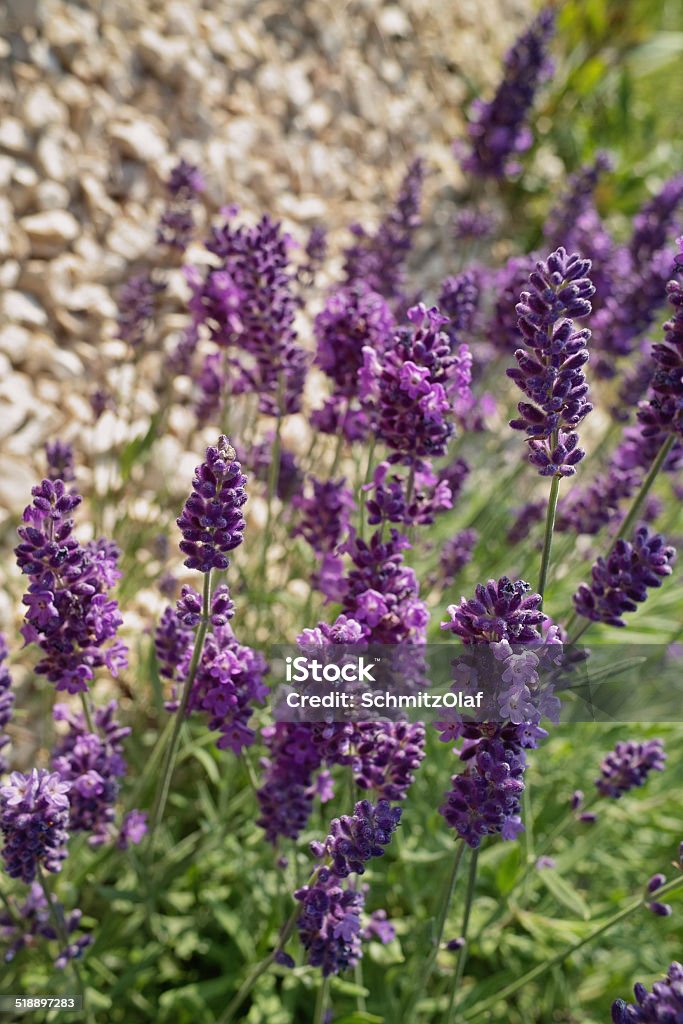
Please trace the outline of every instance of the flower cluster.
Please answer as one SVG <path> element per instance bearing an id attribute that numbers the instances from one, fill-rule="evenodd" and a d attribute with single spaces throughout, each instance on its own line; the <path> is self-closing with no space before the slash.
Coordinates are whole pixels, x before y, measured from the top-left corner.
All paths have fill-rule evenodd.
<path id="1" fill-rule="evenodd" d="M 349 283 L 361 281 L 366 282 L 373 291 L 394 302 L 402 302 L 406 261 L 411 251 L 415 233 L 421 222 L 419 214 L 425 170 L 423 161 L 418 158 L 411 163 L 403 179 L 394 205 L 373 234 L 358 224 L 352 226 L 351 231 L 355 238 L 354 244 L 345 250 L 344 275 Z"/>
<path id="2" fill-rule="evenodd" d="M 438 302 L 438 308 L 449 319 L 445 329 L 450 336 L 454 346 L 458 344 L 472 327 L 479 303 L 481 291 L 481 284 L 479 276 L 476 271 L 471 269 L 464 271 L 457 275 L 446 278 L 441 285 Z"/>
<path id="3" fill-rule="evenodd" d="M 296 494 L 300 492 L 304 479 L 295 455 L 287 448 L 281 444 L 275 493 L 281 501 L 288 502 Z M 255 444 L 250 448 L 247 458 L 250 471 L 256 479 L 264 483 L 268 482 L 273 456 L 274 435 L 268 432 L 263 440 Z"/>
<path id="4" fill-rule="evenodd" d="M 59 938 L 55 928 L 46 897 L 39 883 L 33 882 L 23 903 L 15 907 L 13 916 L 8 911 L 0 910 L 0 933 L 6 945 L 4 960 L 9 964 L 23 948 L 32 948 L 39 939 L 55 940 Z M 85 934 L 70 942 L 66 948 L 60 950 L 54 964 L 57 969 L 64 969 L 70 960 L 78 959 L 94 939 L 91 935 Z M 63 908 L 57 907 L 56 912 L 60 916 L 66 935 L 70 936 L 80 928 L 82 913 L 78 908 L 65 915 Z"/>
<path id="5" fill-rule="evenodd" d="M 126 663 L 126 647 L 114 639 L 122 621 L 116 601 L 109 599 L 108 592 L 120 575 L 117 568 L 118 548 L 102 538 L 82 545 L 73 536 L 73 521 L 69 516 L 82 500 L 79 496 L 67 492 L 63 481 L 46 480 L 32 490 L 34 502 L 23 511 L 24 525 L 18 529 L 21 542 L 15 550 L 18 565 L 31 581 L 23 602 L 26 607 L 26 624 L 21 631 L 26 643 L 38 643 L 44 655 L 36 667 L 36 672 L 46 675 L 59 689 L 75 693 L 85 691 L 97 667 L 105 666 L 115 675 Z"/>
<path id="6" fill-rule="evenodd" d="M 540 595 L 533 593 L 528 583 L 522 580 L 512 581 L 505 576 L 496 581 L 490 579 L 486 585 L 477 585 L 474 598 L 468 599 L 462 597 L 459 604 L 450 605 L 447 609 L 449 620 L 441 623 L 441 627 L 457 635 L 464 644 L 489 643 L 505 640 L 513 644 L 521 644 L 540 639 L 539 627 L 545 617 L 540 608 L 542 602 Z"/>
<path id="7" fill-rule="evenodd" d="M 683 237 L 678 240 L 679 249 L 674 266 L 679 278 L 670 280 L 667 286 L 668 300 L 675 312 L 664 326 L 665 342 L 653 345 L 652 354 L 655 370 L 651 383 L 652 398 L 639 406 L 638 416 L 645 437 L 662 437 L 669 432 L 683 439 Z"/>
<path id="8" fill-rule="evenodd" d="M 211 268 L 204 279 L 196 270 L 190 274 L 190 283 L 194 293 L 191 308 L 196 326 L 207 325 L 213 338 L 223 346 L 237 349 L 232 366 L 236 374 L 231 383 L 232 394 L 248 392 L 259 395 L 259 409 L 266 414 L 279 415 L 298 411 L 306 367 L 305 353 L 298 345 L 294 326 L 297 304 L 294 288 L 294 272 L 289 262 L 290 238 L 282 230 L 280 224 L 264 215 L 253 227 L 237 226 L 232 222 L 233 208 L 223 224 L 213 228 L 206 248 L 221 261 L 220 266 Z"/>
<path id="9" fill-rule="evenodd" d="M 615 749 L 606 755 L 600 766 L 601 776 L 594 782 L 601 796 L 618 798 L 635 787 L 643 786 L 650 771 L 662 771 L 666 760 L 662 740 L 653 739 L 641 742 L 623 741 L 617 743 Z"/>
<path id="10" fill-rule="evenodd" d="M 514 839 L 523 829 L 520 814 L 520 798 L 524 788 L 523 778 L 526 765 L 526 757 L 520 746 L 515 729 L 508 728 L 507 735 L 504 729 L 490 737 L 484 736 L 468 750 L 464 771 L 452 777 L 450 790 L 440 811 L 449 825 L 473 848 L 479 847 L 483 836 L 501 834 L 504 840 Z"/>
<path id="11" fill-rule="evenodd" d="M 426 606 L 419 598 L 419 585 L 413 570 L 403 564 L 403 552 L 410 544 L 393 529 L 389 540 L 384 542 L 376 531 L 367 543 L 354 535 L 345 546 L 354 566 L 347 575 L 342 601 L 342 613 L 361 623 L 366 638 L 380 644 L 423 643 L 428 616 Z"/>
<path id="12" fill-rule="evenodd" d="M 169 198 L 169 202 L 160 219 L 157 228 L 157 243 L 184 252 L 192 238 L 195 227 L 193 209 L 199 197 L 205 190 L 206 185 L 202 174 L 198 167 L 182 159 L 172 170 L 165 184 Z"/>
<path id="13" fill-rule="evenodd" d="M 301 535 L 318 555 L 324 555 L 335 550 L 347 533 L 351 515 L 355 508 L 352 492 L 346 485 L 346 479 L 322 481 L 311 476 L 312 493 L 295 495 L 292 501 L 293 506 L 298 510 L 299 517 L 293 531 L 294 536 Z"/>
<path id="14" fill-rule="evenodd" d="M 513 155 L 527 150 L 532 142 L 531 133 L 524 123 L 539 83 L 550 74 L 551 68 L 547 53 L 548 45 L 554 30 L 554 16 L 552 10 L 546 9 L 541 11 L 529 28 L 515 43 L 505 56 L 504 76 L 493 99 L 489 102 L 476 101 L 473 107 L 474 120 L 468 125 L 472 149 L 462 161 L 463 168 L 475 175 L 499 177 L 518 171 L 518 164 Z"/>
<path id="15" fill-rule="evenodd" d="M 13 878 L 19 878 L 26 883 L 33 882 L 39 865 L 49 872 L 58 873 L 67 854 L 69 815 L 69 783 L 62 780 L 59 774 L 42 769 L 34 769 L 27 776 L 14 771 L 6 784 L 0 787 L 0 829 L 4 837 L 2 856 L 7 873 Z"/>
<path id="16" fill-rule="evenodd" d="M 464 529 L 445 541 L 440 551 L 439 558 L 439 575 L 444 587 L 450 587 L 461 571 L 472 559 L 474 550 L 479 538 L 478 532 L 473 529 Z"/>
<path id="17" fill-rule="evenodd" d="M 69 787 L 69 830 L 89 833 L 88 843 L 93 846 L 101 845 L 110 838 L 115 814 L 115 806 L 120 787 L 119 780 L 126 772 L 122 742 L 130 733 L 130 728 L 120 726 L 116 719 L 116 701 L 111 701 L 108 705 L 96 708 L 93 715 L 96 732 L 91 732 L 82 713 L 74 713 L 64 704 L 54 705 L 53 716 L 56 722 L 65 722 L 69 729 L 57 743 L 52 753 L 52 769 Z"/>
<path id="18" fill-rule="evenodd" d="M 179 549 L 186 555 L 185 566 L 205 573 L 215 569 L 223 570 L 230 564 L 226 554 L 242 542 L 245 523 L 241 509 L 247 499 L 244 487 L 246 480 L 234 451 L 225 435 L 220 435 L 216 446 L 207 447 L 205 461 L 196 468 L 192 484 L 193 489 L 177 522 L 183 536 Z"/>
<path id="19" fill-rule="evenodd" d="M 342 432 L 349 442 L 366 437 L 370 422 L 369 416 L 358 404 L 359 373 L 363 365 L 363 350 L 367 347 L 380 354 L 388 348 L 394 329 L 394 318 L 385 299 L 371 288 L 364 280 L 358 280 L 345 287 L 338 288 L 329 295 L 323 309 L 316 317 L 314 327 L 316 342 L 316 363 L 333 382 L 334 387 L 332 396 L 326 400 L 322 408 L 312 413 L 312 424 L 326 434 Z"/>
<path id="20" fill-rule="evenodd" d="M 118 295 L 117 337 L 134 348 L 140 348 L 148 338 L 157 314 L 158 298 L 165 290 L 166 284 L 154 277 L 151 270 L 145 270 L 130 277 L 121 288 Z"/>
<path id="21" fill-rule="evenodd" d="M 365 863 L 373 858 L 383 856 L 385 847 L 390 843 L 391 838 L 399 823 L 402 811 L 400 807 L 392 807 L 388 800 L 379 800 L 375 806 L 367 800 L 361 800 L 355 806 L 353 815 L 346 815 L 332 820 L 329 834 L 323 843 L 315 842 L 310 845 L 313 853 L 317 858 L 328 857 L 331 861 L 331 871 L 338 878 L 347 878 L 351 873 L 362 874 L 365 870 Z"/>
<path id="22" fill-rule="evenodd" d="M 405 721 L 389 722 L 357 723 L 352 739 L 356 755 L 354 766 L 354 777 L 358 786 L 365 791 L 374 791 L 380 799 L 389 801 L 404 800 L 414 780 L 415 773 L 425 756 L 425 728 L 421 722 L 410 723 Z"/>
<path id="23" fill-rule="evenodd" d="M 370 491 L 372 496 L 365 502 L 369 525 L 375 525 L 385 522 L 400 523 L 404 525 L 426 525 L 432 523 L 438 513 L 453 507 L 452 493 L 448 482 L 436 475 L 429 469 L 416 470 L 413 474 L 412 485 L 412 493 L 408 493 L 408 481 L 396 474 L 389 475 L 390 466 L 389 462 L 381 462 L 375 469 L 372 482 L 364 486 L 364 490 Z"/>
<path id="24" fill-rule="evenodd" d="M 268 666 L 261 653 L 238 643 L 229 623 L 234 614 L 234 607 L 227 585 L 219 585 L 212 595 L 209 617 L 210 629 L 206 635 L 186 709 L 188 715 L 196 710 L 207 714 L 209 728 L 220 734 L 216 744 L 219 749 L 231 748 L 236 755 L 253 743 L 255 734 L 248 724 L 255 702 L 263 703 L 267 690 L 262 680 Z M 155 648 L 161 676 L 172 683 L 171 698 L 166 705 L 168 711 L 175 712 L 179 707 L 177 692 L 188 677 L 194 645 L 194 631 L 201 621 L 202 598 L 192 587 L 185 585 L 175 608 L 166 607 L 155 633 Z"/>
<path id="25" fill-rule="evenodd" d="M 529 279 L 532 291 L 523 292 L 517 308 L 520 329 L 528 350 L 519 349 L 514 353 L 518 367 L 506 371 L 529 400 L 518 404 L 519 418 L 510 421 L 510 426 L 527 434 L 530 451 L 529 458 L 543 476 L 567 476 L 574 474 L 576 464 L 583 458 L 575 428 L 593 408 L 587 400 L 588 388 L 582 368 L 589 359 L 585 345 L 591 333 L 586 329 L 576 330 L 571 319 L 586 317 L 591 310 L 590 297 L 595 289 L 587 275 L 591 262 L 560 247 L 543 262 L 539 261 Z"/>
<path id="26" fill-rule="evenodd" d="M 636 530 L 632 543 L 622 538 L 617 541 L 607 558 L 599 557 L 592 568 L 592 579 L 590 585 L 582 583 L 574 596 L 574 605 L 578 614 L 590 620 L 624 628 L 623 614 L 637 610 L 637 604 L 646 601 L 648 589 L 661 586 L 663 578 L 671 574 L 676 552 L 674 548 L 666 545 L 663 535 L 652 533 L 647 526 L 641 526 Z"/>
<path id="27" fill-rule="evenodd" d="M 374 405 L 376 434 L 391 450 L 389 461 L 419 467 L 425 458 L 444 455 L 454 431 L 453 418 L 456 399 L 469 395 L 471 376 L 468 348 L 463 345 L 454 354 L 448 335 L 441 329 L 447 321 L 435 307 L 428 309 L 422 304 L 408 310 L 407 316 L 412 326 L 399 329 L 395 336 L 393 345 L 380 361 L 376 352 L 367 346 L 363 351 L 364 365 L 360 375 L 362 399 Z"/>
<path id="28" fill-rule="evenodd" d="M 678 1024 L 683 1018 L 683 965 L 674 961 L 670 966 L 665 980 L 654 983 L 652 992 L 648 992 L 644 985 L 638 983 L 634 986 L 635 1004 L 628 1004 L 623 1000 L 619 999 L 614 1002 L 611 1013 L 613 1024 Z"/>
<path id="29" fill-rule="evenodd" d="M 45 445 L 45 451 L 47 466 L 47 478 L 53 482 L 60 478 L 64 483 L 72 483 L 76 478 L 73 446 L 56 438 L 54 441 L 47 441 Z"/>
<path id="30" fill-rule="evenodd" d="M 7 759 L 3 752 L 10 742 L 10 738 L 4 731 L 11 719 L 15 698 L 12 688 L 12 681 L 10 673 L 7 667 L 4 663 L 8 656 L 8 649 L 4 635 L 0 632 L 0 775 L 4 774 L 9 768 Z"/>
<path id="31" fill-rule="evenodd" d="M 364 892 L 350 888 L 343 888 L 336 877 L 325 869 L 321 869 L 314 884 L 305 886 L 296 891 L 295 898 L 303 905 L 297 921 L 297 928 L 300 940 L 308 955 L 308 963 L 314 967 L 320 967 L 324 978 L 354 966 L 362 956 L 361 939 L 361 915 L 365 901 Z"/>

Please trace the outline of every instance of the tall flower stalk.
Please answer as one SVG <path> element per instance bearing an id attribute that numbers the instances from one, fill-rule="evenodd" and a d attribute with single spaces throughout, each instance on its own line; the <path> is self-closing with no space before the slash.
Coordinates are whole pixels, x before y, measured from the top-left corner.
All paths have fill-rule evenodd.
<path id="1" fill-rule="evenodd" d="M 183 535 L 180 548 L 186 556 L 185 565 L 191 569 L 197 569 L 204 574 L 201 614 L 195 625 L 197 629 L 192 656 L 176 714 L 176 719 L 165 756 L 151 822 L 150 833 L 154 832 L 164 814 L 176 760 L 181 729 L 185 718 L 200 664 L 211 613 L 211 575 L 213 568 L 219 571 L 227 569 L 230 563 L 226 554 L 242 543 L 245 524 L 242 508 L 246 500 L 244 485 L 246 481 L 234 450 L 225 436 L 221 434 L 216 445 L 207 448 L 205 461 L 196 468 L 192 491 L 177 522 Z"/>
<path id="2" fill-rule="evenodd" d="M 592 263 L 560 247 L 544 261 L 539 261 L 529 278 L 530 290 L 523 292 L 517 308 L 518 326 L 527 348 L 515 351 L 517 367 L 507 371 L 528 400 L 518 403 L 519 416 L 510 422 L 511 428 L 525 432 L 529 449 L 529 461 L 538 468 L 539 475 L 552 477 L 538 586 L 538 592 L 543 600 L 547 582 L 556 512 L 561 478 L 576 473 L 575 467 L 585 454 L 578 446 L 577 426 L 593 408 L 587 399 L 588 387 L 582 368 L 589 359 L 586 345 L 591 333 L 586 329 L 576 329 L 572 320 L 585 317 L 591 312 L 590 298 L 596 290 L 587 275 Z"/>

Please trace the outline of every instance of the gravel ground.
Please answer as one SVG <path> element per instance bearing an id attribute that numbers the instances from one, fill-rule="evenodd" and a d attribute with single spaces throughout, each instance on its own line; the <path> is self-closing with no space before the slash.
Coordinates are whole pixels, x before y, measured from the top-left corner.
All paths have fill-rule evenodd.
<path id="1" fill-rule="evenodd" d="M 413 156 L 420 152 L 429 165 L 426 205 L 459 183 L 450 143 L 462 130 L 468 80 L 486 93 L 498 78 L 500 56 L 530 14 L 530 0 L 405 0 L 400 4 L 315 0 L 299 3 L 178 0 L 168 2 L 7 0 L 0 15 L 0 527 L 23 506 L 42 464 L 42 442 L 49 436 L 85 439 L 86 447 L 103 450 L 118 424 L 102 420 L 94 432 L 87 396 L 103 363 L 121 353 L 113 335 L 116 288 L 151 248 L 165 174 L 181 155 L 201 165 L 208 179 L 208 214 L 235 202 L 249 215 L 267 211 L 283 219 L 300 239 L 315 222 L 329 228 L 332 251 L 344 242 L 350 222 L 372 222 Z"/>

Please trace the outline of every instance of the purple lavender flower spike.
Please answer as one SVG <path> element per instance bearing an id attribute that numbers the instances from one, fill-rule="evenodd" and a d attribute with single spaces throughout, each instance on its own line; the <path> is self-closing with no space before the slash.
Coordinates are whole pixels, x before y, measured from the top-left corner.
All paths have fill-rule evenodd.
<path id="1" fill-rule="evenodd" d="M 422 723 L 399 722 L 371 722 L 358 724 L 353 739 L 358 757 L 354 772 L 355 781 L 361 789 L 375 792 L 381 800 L 404 800 L 414 780 L 415 773 L 425 756 L 425 729 Z"/>
<path id="2" fill-rule="evenodd" d="M 593 162 L 580 168 L 568 180 L 566 189 L 558 204 L 553 207 L 544 226 L 544 236 L 547 244 L 552 247 L 564 245 L 580 251 L 585 255 L 590 255 L 574 240 L 577 232 L 577 224 L 581 224 L 582 220 L 593 211 L 593 195 L 601 175 L 612 169 L 612 162 L 606 153 L 598 152 Z"/>
<path id="3" fill-rule="evenodd" d="M 653 345 L 652 353 L 655 369 L 651 384 L 652 397 L 648 402 L 640 404 L 638 418 L 643 428 L 643 437 L 659 437 L 663 440 L 666 434 L 674 433 L 679 439 L 683 439 L 683 236 L 676 241 L 679 247 L 673 266 L 678 278 L 669 281 L 667 287 L 668 300 L 674 311 L 672 316 L 664 326 L 665 339 L 663 343 Z"/>
<path id="4" fill-rule="evenodd" d="M 345 250 L 344 274 L 349 283 L 365 281 L 371 289 L 390 301 L 401 302 L 404 296 L 405 264 L 413 245 L 414 235 L 421 222 L 419 213 L 425 170 L 424 162 L 417 157 L 410 165 L 402 182 L 394 205 L 374 234 L 368 233 L 361 225 L 353 225 L 351 230 L 355 237 L 355 244 Z"/>
<path id="5" fill-rule="evenodd" d="M 57 439 L 53 441 L 46 441 L 45 450 L 47 465 L 47 478 L 52 481 L 60 479 L 65 483 L 72 483 L 76 478 L 73 447 L 67 442 L 63 442 Z"/>
<path id="6" fill-rule="evenodd" d="M 279 471 L 276 486 L 276 494 L 283 503 L 289 503 L 293 496 L 301 491 L 304 481 L 304 476 L 294 454 L 282 445 L 280 453 Z M 246 459 L 253 475 L 263 483 L 267 483 L 272 458 L 274 434 L 268 433 L 262 441 L 254 445 L 250 450 Z"/>
<path id="7" fill-rule="evenodd" d="M 128 849 L 130 845 L 137 845 L 141 842 L 148 830 L 147 821 L 147 812 L 134 809 L 126 814 L 122 822 L 117 843 L 118 848 L 123 850 Z"/>
<path id="8" fill-rule="evenodd" d="M 394 346 L 379 360 L 375 351 L 367 347 L 363 350 L 365 362 L 361 375 L 361 396 L 375 407 L 377 436 L 393 451 L 388 460 L 421 468 L 425 458 L 444 455 L 454 431 L 452 419 L 455 413 L 456 401 L 470 395 L 471 363 L 467 346 L 460 346 L 457 353 L 452 352 L 450 340 L 442 329 L 447 320 L 435 307 L 428 309 L 422 304 L 408 310 L 407 317 L 412 326 L 399 329 L 394 340 Z"/>
<path id="9" fill-rule="evenodd" d="M 206 187 L 203 175 L 198 167 L 182 159 L 172 170 L 165 184 L 170 200 L 160 219 L 157 229 L 157 243 L 182 252 L 186 249 L 193 236 L 195 225 L 193 207 Z"/>
<path id="10" fill-rule="evenodd" d="M 0 632 L 0 775 L 4 774 L 9 768 L 9 763 L 3 752 L 10 742 L 10 738 L 4 731 L 11 719 L 15 698 L 12 688 L 12 681 L 10 673 L 4 662 L 8 656 L 8 649 L 4 635 Z"/>
<path id="11" fill-rule="evenodd" d="M 7 872 L 11 878 L 19 878 L 27 884 L 33 882 L 39 864 L 49 872 L 58 873 L 67 854 L 66 845 L 68 838 L 70 785 L 62 780 L 58 774 L 42 769 L 34 769 L 27 776 L 13 771 L 7 783 L 0 788 L 0 829 L 4 837 L 2 856 Z"/>
<path id="12" fill-rule="evenodd" d="M 297 927 L 300 939 L 308 954 L 308 963 L 312 966 L 321 968 L 324 978 L 355 965 L 362 956 L 361 943 L 361 915 L 365 900 L 363 891 L 341 887 L 337 879 L 325 869 L 321 869 L 314 884 L 305 886 L 295 892 L 295 898 L 302 903 L 302 910 L 297 921 Z"/>
<path id="13" fill-rule="evenodd" d="M 298 494 L 293 497 L 292 504 L 299 512 L 299 519 L 294 528 L 293 535 L 303 537 L 319 556 L 333 551 L 346 536 L 355 504 L 351 490 L 347 487 L 345 479 L 324 481 L 311 477 L 312 493 L 307 495 Z"/>
<path id="14" fill-rule="evenodd" d="M 63 481 L 44 481 L 32 490 L 33 502 L 23 512 L 24 525 L 18 529 L 21 542 L 15 550 L 18 567 L 29 577 L 30 586 L 22 601 L 27 608 L 25 624 L 21 631 L 26 643 L 38 643 L 44 655 L 36 667 L 36 672 L 45 675 L 59 689 L 75 693 L 85 691 L 97 667 L 105 666 L 115 675 L 126 663 L 126 647 L 114 638 L 122 621 L 116 602 L 108 598 L 108 590 L 121 575 L 117 567 L 118 550 L 112 542 L 100 539 L 81 545 L 73 536 L 73 521 L 70 516 L 82 499 L 77 495 L 67 492 Z"/>
<path id="15" fill-rule="evenodd" d="M 506 55 L 504 65 L 504 76 L 493 99 L 489 102 L 478 101 L 472 106 L 475 118 L 469 125 L 471 150 L 462 161 L 463 169 L 479 176 L 502 177 L 519 169 L 514 155 L 527 150 L 532 142 L 531 133 L 524 123 L 540 82 L 550 74 L 552 66 L 547 55 L 548 45 L 554 30 L 554 14 L 550 9 L 541 11 L 526 32 L 518 38 Z"/>
<path id="16" fill-rule="evenodd" d="M 652 992 L 648 992 L 644 985 L 638 983 L 634 986 L 635 1004 L 627 1004 L 624 1000 L 618 999 L 613 1003 L 611 1013 L 613 1024 L 679 1024 L 683 1019 L 683 966 L 676 961 L 670 965 L 666 978 L 653 985 Z"/>
<path id="17" fill-rule="evenodd" d="M 116 701 L 111 701 L 107 706 L 95 708 L 94 721 L 97 732 L 91 734 L 82 713 L 72 713 L 66 705 L 56 704 L 53 713 L 55 720 L 68 724 L 68 732 L 60 738 L 52 753 L 52 768 L 69 787 L 70 818 L 69 826 L 72 831 L 83 831 L 89 833 L 88 843 L 92 846 L 101 845 L 109 840 L 120 786 L 119 780 L 126 772 L 122 742 L 130 732 L 130 728 L 121 726 L 115 719 Z"/>
<path id="18" fill-rule="evenodd" d="M 394 320 L 386 300 L 371 289 L 365 281 L 356 281 L 345 287 L 336 289 L 328 297 L 324 308 L 316 317 L 314 327 L 317 348 L 316 363 L 333 382 L 334 390 L 321 409 L 315 410 L 312 416 L 313 425 L 326 433 L 337 433 L 341 428 L 348 441 L 360 439 L 367 434 L 371 422 L 358 405 L 358 377 L 363 364 L 363 350 L 367 347 L 380 354 L 389 347 L 394 332 Z"/>
<path id="19" fill-rule="evenodd" d="M 307 362 L 306 352 L 298 346 L 294 322 L 298 305 L 294 290 L 294 272 L 288 259 L 292 241 L 278 223 L 264 215 L 254 227 L 235 226 L 232 221 L 233 210 L 226 221 L 213 229 L 206 248 L 221 260 L 221 266 L 210 271 L 205 282 L 195 274 L 194 284 L 197 324 L 208 319 L 200 308 L 211 284 L 220 285 L 220 301 L 209 324 L 212 333 L 221 344 L 236 346 L 238 351 L 232 365 L 237 374 L 232 383 L 232 393 L 252 392 L 258 394 L 260 411 L 269 415 L 281 415 L 295 412 L 299 410 Z M 215 281 L 216 274 L 221 274 L 220 282 Z"/>
<path id="20" fill-rule="evenodd" d="M 117 338 L 127 343 L 133 348 L 140 348 L 147 339 L 156 314 L 158 296 L 163 293 L 166 287 L 165 283 L 154 279 L 151 271 L 142 271 L 128 279 L 118 294 Z"/>
<path id="21" fill-rule="evenodd" d="M 183 536 L 179 549 L 187 556 L 184 564 L 189 568 L 205 573 L 213 569 L 227 569 L 229 562 L 226 553 L 242 543 L 245 522 L 241 509 L 247 499 L 244 487 L 246 480 L 234 451 L 225 435 L 220 435 L 216 446 L 207 447 L 205 462 L 196 468 L 192 491 L 177 522 Z"/>
<path id="22" fill-rule="evenodd" d="M 615 749 L 606 755 L 600 766 L 601 776 L 594 782 L 601 796 L 617 799 L 630 790 L 644 785 L 650 771 L 662 771 L 665 765 L 666 757 L 661 739 L 654 739 L 642 742 L 628 741 L 617 742 Z"/>
<path id="23" fill-rule="evenodd" d="M 633 220 L 633 231 L 629 244 L 629 250 L 636 265 L 649 261 L 668 241 L 676 213 L 683 200 L 683 175 L 676 175 L 665 183 L 659 192 L 644 204 Z"/>
<path id="24" fill-rule="evenodd" d="M 501 834 L 504 839 L 514 839 L 523 829 L 520 816 L 520 798 L 524 788 L 525 755 L 516 742 L 506 743 L 503 738 L 489 738 L 483 737 L 478 743 L 463 772 L 452 777 L 452 786 L 440 810 L 447 823 L 473 848 L 478 847 L 484 835 Z"/>
<path id="25" fill-rule="evenodd" d="M 532 291 L 523 292 L 518 307 L 519 327 L 528 350 L 519 349 L 514 353 L 518 366 L 506 372 L 529 400 L 518 404 L 519 417 L 509 422 L 512 428 L 526 432 L 530 451 L 529 458 L 543 476 L 567 476 L 575 473 L 575 467 L 585 454 L 577 445 L 578 439 L 575 429 L 592 408 L 587 399 L 588 388 L 582 368 L 589 359 L 586 344 L 591 334 L 587 329 L 575 330 L 572 320 L 587 316 L 591 310 L 590 297 L 595 290 L 587 274 L 591 263 L 559 247 L 545 262 L 539 261 L 529 279 Z"/>
<path id="26" fill-rule="evenodd" d="M 542 639 L 538 627 L 545 617 L 540 608 L 542 602 L 540 596 L 532 592 L 529 584 L 522 580 L 512 581 L 503 576 L 497 583 L 490 579 L 486 585 L 477 585 L 474 599 L 461 598 L 460 604 L 448 606 L 449 621 L 441 622 L 441 628 L 449 630 L 458 636 L 464 644 L 489 643 L 507 640 L 514 645 Z"/>
<path id="27" fill-rule="evenodd" d="M 460 572 L 472 559 L 475 547 L 480 536 L 475 529 L 464 529 L 446 541 L 441 549 L 440 556 L 439 573 L 444 587 L 450 587 Z"/>
<path id="28" fill-rule="evenodd" d="M 433 522 L 438 513 L 452 508 L 452 493 L 447 482 L 427 469 L 414 472 L 412 494 L 408 496 L 408 480 L 395 474 L 389 475 L 390 463 L 382 462 L 375 469 L 372 483 L 364 486 L 363 490 L 371 491 L 372 495 L 366 503 L 369 525 L 376 525 L 383 522 L 401 523 L 407 526 L 416 525 L 427 525 Z"/>
<path id="29" fill-rule="evenodd" d="M 331 871 L 338 878 L 347 878 L 351 873 L 362 874 L 365 870 L 365 863 L 371 859 L 384 855 L 384 847 L 388 845 L 399 823 L 402 811 L 400 807 L 392 807 L 388 800 L 380 800 L 375 806 L 367 800 L 361 800 L 355 806 L 353 816 L 345 815 L 332 821 L 329 834 L 323 843 L 315 843 L 310 846 L 316 857 L 327 857 L 331 859 Z"/>
<path id="30" fill-rule="evenodd" d="M 623 614 L 637 610 L 637 604 L 646 601 L 648 589 L 661 586 L 663 578 L 671 574 L 676 554 L 674 547 L 667 546 L 663 536 L 651 532 L 647 526 L 641 526 L 636 531 L 632 542 L 619 538 L 608 558 L 599 557 L 592 568 L 592 580 L 590 585 L 582 583 L 574 596 L 574 605 L 577 613 L 590 620 L 618 627 L 625 627 Z"/>
<path id="31" fill-rule="evenodd" d="M 449 318 L 449 323 L 446 329 L 454 343 L 460 341 L 466 332 L 471 330 L 480 300 L 481 286 L 479 276 L 475 270 L 469 269 L 459 274 L 445 279 L 442 283 L 439 295 L 438 306 L 442 313 Z"/>

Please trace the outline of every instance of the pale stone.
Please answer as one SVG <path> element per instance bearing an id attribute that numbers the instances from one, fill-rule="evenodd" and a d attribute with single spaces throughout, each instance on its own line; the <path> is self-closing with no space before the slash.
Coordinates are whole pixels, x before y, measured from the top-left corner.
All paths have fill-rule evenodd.
<path id="1" fill-rule="evenodd" d="M 56 255 L 65 249 L 79 234 L 79 224 L 73 214 L 66 210 L 53 209 L 22 218 L 20 225 L 28 237 L 32 253 L 37 256 L 49 256 Z"/>
<path id="2" fill-rule="evenodd" d="M 21 291 L 7 290 L 0 299 L 0 307 L 3 315 L 8 321 L 31 327 L 41 327 L 47 324 L 48 318 L 44 308 L 33 296 Z"/>
<path id="3" fill-rule="evenodd" d="M 124 155 L 144 163 L 150 163 L 162 159 L 166 151 L 166 143 L 154 126 L 147 121 L 140 119 L 130 123 L 115 123 L 109 126 L 109 136 Z"/>
<path id="4" fill-rule="evenodd" d="M 24 154 L 29 147 L 28 137 L 25 129 L 22 123 L 19 119 L 12 117 L 4 117 L 0 122 L 0 147 L 8 150 L 13 153 L 20 154 Z"/>

